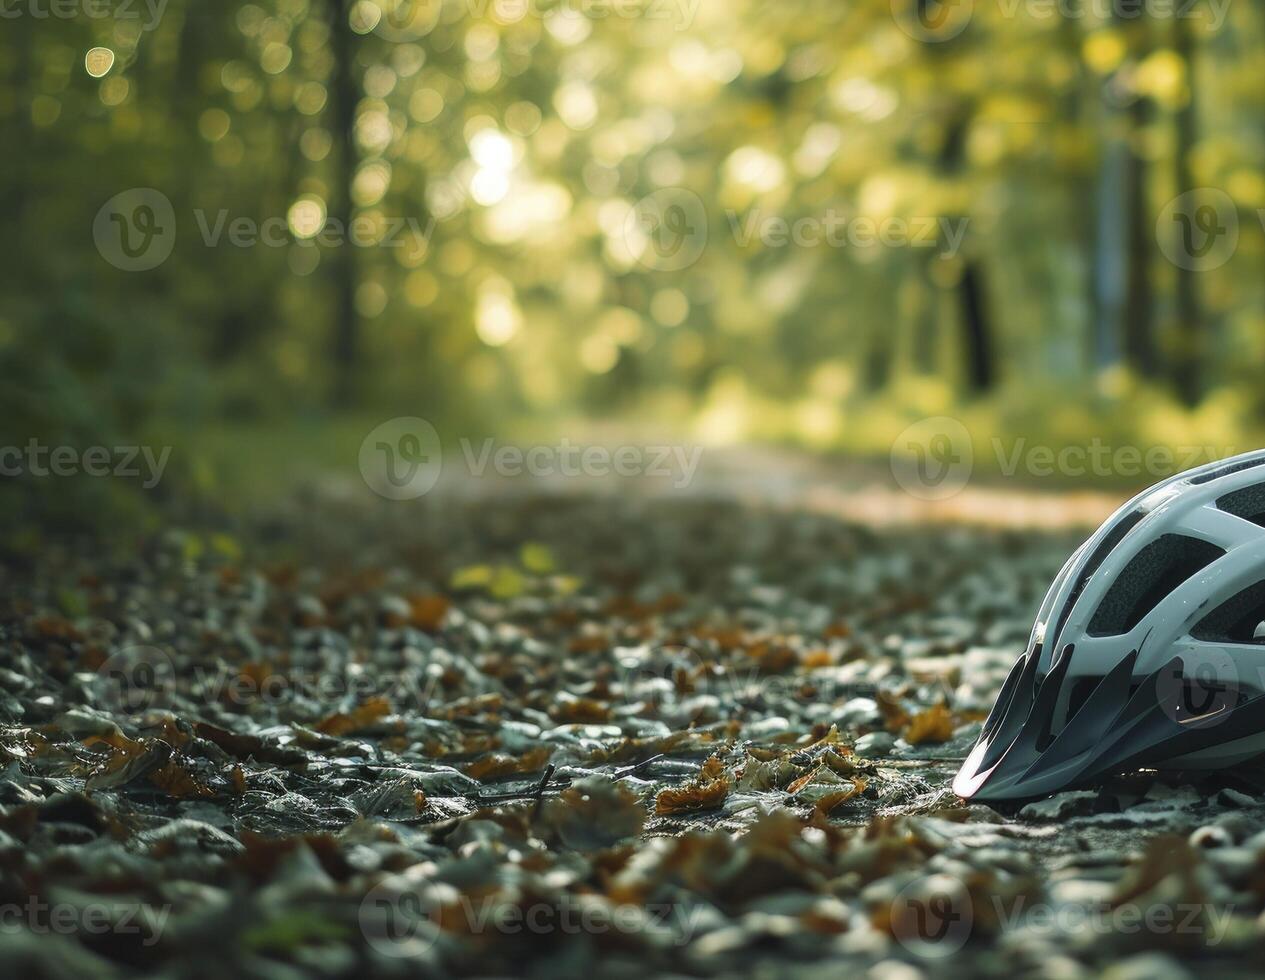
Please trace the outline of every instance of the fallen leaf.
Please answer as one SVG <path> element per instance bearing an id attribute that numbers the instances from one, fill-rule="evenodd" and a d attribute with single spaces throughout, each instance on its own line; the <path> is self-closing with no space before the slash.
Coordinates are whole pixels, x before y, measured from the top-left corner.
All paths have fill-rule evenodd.
<path id="1" fill-rule="evenodd" d="M 447 597 L 439 595 L 426 595 L 414 597 L 410 600 L 411 620 L 412 625 L 422 630 L 430 632 L 437 630 L 441 627 L 451 605 L 450 601 Z"/>
<path id="2" fill-rule="evenodd" d="M 171 757 L 172 747 L 167 743 L 157 739 L 148 744 L 125 739 L 116 752 L 103 766 L 85 780 L 84 789 L 95 790 L 121 787 L 148 775 L 166 764 Z"/>
<path id="3" fill-rule="evenodd" d="M 556 570 L 556 562 L 551 550 L 542 544 L 535 542 L 529 542 L 522 545 L 520 552 L 520 561 L 524 569 L 534 574 L 546 575 Z"/>
<path id="4" fill-rule="evenodd" d="M 713 809 L 720 807 L 728 796 L 732 780 L 725 774 L 724 765 L 713 755 L 703 765 L 698 776 L 690 782 L 680 787 L 663 789 L 656 795 L 655 810 L 658 815 Z"/>
<path id="5" fill-rule="evenodd" d="M 786 759 L 782 758 L 767 761 L 748 755 L 747 760 L 736 782 L 736 788 L 757 791 L 766 791 L 783 789 L 801 775 L 803 770 Z"/>
<path id="6" fill-rule="evenodd" d="M 707 783 L 692 782 L 679 788 L 661 790 L 656 797 L 655 806 L 656 813 L 660 815 L 714 809 L 720 807 L 727 797 L 730 787 L 729 781 L 725 779 Z"/>
<path id="7" fill-rule="evenodd" d="M 954 725 L 951 713 L 943 704 L 937 704 L 913 716 L 908 723 L 904 736 L 905 740 L 912 745 L 927 744 L 940 744 L 949 740 L 953 735 Z"/>
<path id="8" fill-rule="evenodd" d="M 803 655 L 802 662 L 803 667 L 810 670 L 827 667 L 831 665 L 833 661 L 830 652 L 824 649 L 816 649 L 807 652 Z"/>
<path id="9" fill-rule="evenodd" d="M 604 722 L 610 718 L 610 707 L 593 699 L 570 696 L 564 692 L 550 708 L 549 713 L 554 720 L 566 723 L 591 723 Z"/>
<path id="10" fill-rule="evenodd" d="M 494 598 L 501 599 L 507 599 L 516 598 L 526 590 L 526 578 L 516 569 L 507 565 L 501 565 L 496 568 L 487 589 Z"/>
<path id="11" fill-rule="evenodd" d="M 185 767 L 170 761 L 148 774 L 149 781 L 172 797 L 181 799 L 185 798 L 214 796 L 214 791 L 197 781 Z"/>
<path id="12" fill-rule="evenodd" d="M 450 585 L 452 589 L 457 590 L 484 588 L 491 582 L 493 573 L 491 566 L 483 564 L 464 567 L 454 572 L 450 579 Z"/>
<path id="13" fill-rule="evenodd" d="M 622 784 L 601 775 L 580 779 L 565 790 L 544 809 L 543 822 L 553 827 L 566 845 L 583 850 L 594 850 L 611 847 L 623 841 L 636 838 L 643 829 L 646 815 L 643 803 Z"/>
<path id="14" fill-rule="evenodd" d="M 820 806 L 823 801 L 830 801 L 826 812 L 843 801 L 859 794 L 865 788 L 865 781 L 858 778 L 843 778 L 827 765 L 818 766 L 788 786 L 787 791 L 799 801 Z"/>
<path id="15" fill-rule="evenodd" d="M 465 771 L 470 777 L 484 781 L 493 780 L 512 775 L 528 774 L 541 771 L 547 764 L 553 750 L 546 745 L 530 750 L 519 757 L 500 754 L 492 754 L 486 755 L 467 767 Z"/>
<path id="16" fill-rule="evenodd" d="M 819 798 L 815 804 L 814 809 L 824 815 L 831 812 L 843 803 L 854 798 L 864 791 L 867 784 L 865 780 L 860 778 L 854 778 L 849 788 L 826 794 Z"/>
<path id="17" fill-rule="evenodd" d="M 894 696 L 887 692 L 879 692 L 876 700 L 887 731 L 896 734 L 900 733 L 908 724 L 910 720 L 909 715 Z"/>
<path id="18" fill-rule="evenodd" d="M 368 699 L 350 712 L 331 715 L 317 723 L 314 727 L 320 733 L 337 736 L 352 734 L 370 727 L 390 712 L 390 705 L 386 698 L 380 696 Z"/>

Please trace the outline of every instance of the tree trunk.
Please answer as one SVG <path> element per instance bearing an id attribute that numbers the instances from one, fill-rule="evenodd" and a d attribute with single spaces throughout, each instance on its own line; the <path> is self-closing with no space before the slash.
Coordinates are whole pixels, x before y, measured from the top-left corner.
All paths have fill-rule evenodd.
<path id="1" fill-rule="evenodd" d="M 1093 256 L 1093 295 L 1094 325 L 1090 354 L 1094 375 L 1100 377 L 1120 361 L 1120 342 L 1124 329 L 1126 283 L 1129 277 L 1129 250 L 1132 196 L 1127 191 L 1132 153 L 1126 137 L 1131 123 L 1128 116 L 1114 105 L 1109 91 L 1114 79 L 1110 78 L 1103 82 L 1101 105 L 1103 116 L 1101 127 L 1104 134 L 1095 193 L 1095 230 Z"/>
<path id="2" fill-rule="evenodd" d="M 1149 218 L 1147 195 L 1147 164 L 1130 144 L 1128 152 L 1126 182 L 1128 196 L 1127 279 L 1125 291 L 1124 330 L 1124 346 L 1126 358 L 1131 368 L 1142 378 L 1153 378 L 1159 372 L 1154 334 L 1154 308 L 1150 271 L 1153 225 Z M 1132 129 L 1136 132 L 1146 126 L 1153 114 L 1150 100 L 1138 99 L 1131 108 Z"/>
<path id="3" fill-rule="evenodd" d="M 359 325 L 355 302 L 357 279 L 355 250 L 350 241 L 354 209 L 351 197 L 351 187 L 358 161 L 354 130 L 356 106 L 358 99 L 354 65 L 355 39 L 344 0 L 327 0 L 331 24 L 331 52 L 335 61 L 330 83 L 329 111 L 331 115 L 331 128 L 337 144 L 336 171 L 333 177 L 328 212 L 330 219 L 342 225 L 342 244 L 331 250 L 333 269 L 331 278 L 336 294 L 333 309 L 334 320 L 331 352 L 333 360 L 333 397 L 335 404 L 345 408 L 359 399 Z"/>
<path id="4" fill-rule="evenodd" d="M 937 311 L 938 289 L 931 280 L 930 265 L 936 258 L 915 254 L 911 260 L 903 297 L 901 320 L 912 323 L 910 360 L 913 370 L 919 375 L 935 375 L 938 371 L 937 328 Z"/>
<path id="5" fill-rule="evenodd" d="M 977 261 L 967 262 L 959 287 L 964 359 L 968 389 L 974 394 L 984 393 L 993 387 L 996 377 L 996 368 L 993 331 L 988 312 L 981 272 Z"/>
<path id="6" fill-rule="evenodd" d="M 1178 265 L 1175 269 L 1175 310 L 1177 321 L 1176 355 L 1172 370 L 1175 387 L 1182 402 L 1188 406 L 1196 405 L 1202 396 L 1206 354 L 1205 333 L 1194 270 Z M 1176 194 L 1180 195 L 1191 191 L 1194 183 L 1190 168 L 1189 158 L 1197 138 L 1196 124 L 1195 51 L 1188 25 L 1183 17 L 1174 17 L 1174 52 L 1180 56 L 1186 68 L 1189 97 L 1187 103 L 1176 113 L 1176 147 L 1174 155 Z"/>

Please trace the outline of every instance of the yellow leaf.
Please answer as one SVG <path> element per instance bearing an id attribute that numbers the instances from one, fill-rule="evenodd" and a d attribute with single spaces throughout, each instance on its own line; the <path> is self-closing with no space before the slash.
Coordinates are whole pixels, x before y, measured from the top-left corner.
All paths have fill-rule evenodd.
<path id="1" fill-rule="evenodd" d="M 186 562 L 196 562 L 203 554 L 205 549 L 202 541 L 197 535 L 189 534 L 184 537 L 182 544 L 182 549 L 183 557 Z"/>
<path id="2" fill-rule="evenodd" d="M 542 575 L 552 573 L 556 568 L 556 562 L 550 549 L 540 543 L 529 542 L 522 545 L 520 552 L 520 561 L 523 567 L 529 572 Z"/>
<path id="3" fill-rule="evenodd" d="M 236 540 L 228 535 L 221 533 L 211 535 L 210 542 L 211 548 L 220 555 L 234 561 L 240 560 L 242 556 L 242 549 Z"/>
<path id="4" fill-rule="evenodd" d="M 453 589 L 460 589 L 481 588 L 485 587 L 491 582 L 493 573 L 492 568 L 485 564 L 469 566 L 459 569 L 453 573 L 450 584 Z"/>
<path id="5" fill-rule="evenodd" d="M 523 575 L 511 566 L 501 565 L 496 568 L 489 586 L 489 591 L 492 596 L 499 599 L 507 599 L 514 598 L 522 594 L 526 586 L 526 582 Z"/>
<path id="6" fill-rule="evenodd" d="M 578 576 L 570 575 L 561 575 L 553 578 L 553 582 L 555 590 L 560 596 L 568 596 L 574 594 L 582 586 L 582 581 Z"/>

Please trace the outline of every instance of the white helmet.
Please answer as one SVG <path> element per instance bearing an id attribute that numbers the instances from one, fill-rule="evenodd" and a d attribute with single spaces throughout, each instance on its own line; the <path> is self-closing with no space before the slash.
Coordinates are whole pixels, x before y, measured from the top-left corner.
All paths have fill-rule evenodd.
<path id="1" fill-rule="evenodd" d="M 1212 768 L 1228 766 L 1265 752 L 1265 482 L 1264 449 L 1195 469 L 1164 481 L 1126 503 L 1071 556 L 1045 596 L 1026 651 L 1009 674 L 973 748 L 952 784 L 958 796 L 988 800 L 1039 796 L 1113 772 L 1139 767 Z"/>

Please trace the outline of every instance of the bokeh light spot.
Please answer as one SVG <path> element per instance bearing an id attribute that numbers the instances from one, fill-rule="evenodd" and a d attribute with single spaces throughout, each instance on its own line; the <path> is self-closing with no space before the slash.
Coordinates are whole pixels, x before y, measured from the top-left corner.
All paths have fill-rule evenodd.
<path id="1" fill-rule="evenodd" d="M 326 207 L 323 200 L 313 195 L 309 195 L 296 200 L 289 210 L 287 218 L 291 232 L 297 239 L 309 239 L 315 237 L 324 226 L 326 218 Z"/>
<path id="2" fill-rule="evenodd" d="M 85 59 L 85 68 L 89 75 L 96 78 L 104 77 L 111 69 L 115 62 L 115 52 L 107 47 L 94 47 L 87 52 Z"/>

